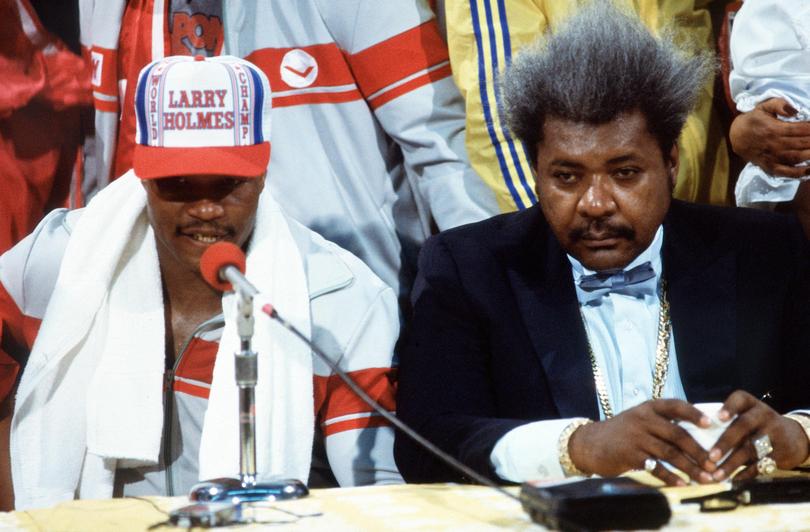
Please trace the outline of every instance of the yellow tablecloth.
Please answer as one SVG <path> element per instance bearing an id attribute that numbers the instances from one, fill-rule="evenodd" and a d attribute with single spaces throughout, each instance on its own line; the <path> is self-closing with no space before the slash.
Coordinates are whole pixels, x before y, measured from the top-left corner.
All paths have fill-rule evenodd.
<path id="1" fill-rule="evenodd" d="M 246 526 L 238 529 L 261 529 L 272 523 L 284 530 L 323 530 L 331 532 L 354 530 L 543 530 L 537 525 L 533 524 L 517 502 L 485 487 L 450 485 L 400 485 L 342 489 L 313 490 L 309 498 L 272 504 L 282 511 L 265 508 L 256 509 L 254 518 L 265 523 Z M 151 497 L 147 499 L 122 499 L 67 502 L 48 509 L 25 512 L 0 513 L 0 530 L 85 531 L 142 531 L 167 519 L 166 511 L 188 504 L 185 498 Z M 679 499 L 727 489 L 724 484 L 663 489 L 672 504 L 673 518 L 663 530 L 749 531 L 810 530 L 810 503 L 742 507 L 726 513 L 699 513 L 697 505 L 681 505 Z"/>

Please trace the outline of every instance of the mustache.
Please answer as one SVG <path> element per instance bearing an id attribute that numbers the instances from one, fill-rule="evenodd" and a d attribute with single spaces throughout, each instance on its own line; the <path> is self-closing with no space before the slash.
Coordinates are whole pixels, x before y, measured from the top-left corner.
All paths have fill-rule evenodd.
<path id="1" fill-rule="evenodd" d="M 569 233 L 569 238 L 573 243 L 585 239 L 593 239 L 595 234 L 599 234 L 599 238 L 620 238 L 628 240 L 634 240 L 636 235 L 635 230 L 631 227 L 597 220 L 585 225 L 572 229 Z"/>

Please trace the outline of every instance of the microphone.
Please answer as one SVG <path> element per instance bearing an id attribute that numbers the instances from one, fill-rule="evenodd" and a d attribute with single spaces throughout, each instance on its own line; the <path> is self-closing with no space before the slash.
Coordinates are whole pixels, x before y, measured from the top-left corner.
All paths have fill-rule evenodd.
<path id="1" fill-rule="evenodd" d="M 241 248 L 231 242 L 221 241 L 208 247 L 200 258 L 200 270 L 204 280 L 215 289 L 222 291 L 232 291 L 236 286 L 236 291 L 240 292 L 243 296 L 252 298 L 259 291 L 243 276 L 246 269 L 246 258 Z"/>

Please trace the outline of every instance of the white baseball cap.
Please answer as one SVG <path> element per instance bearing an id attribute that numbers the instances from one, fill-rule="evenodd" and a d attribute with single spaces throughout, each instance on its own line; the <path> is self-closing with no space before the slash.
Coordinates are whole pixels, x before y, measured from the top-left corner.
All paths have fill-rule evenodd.
<path id="1" fill-rule="evenodd" d="M 142 179 L 206 174 L 245 177 L 258 177 L 266 171 L 270 156 L 271 94 L 268 80 L 262 71 L 250 62 L 231 56 L 204 57 L 172 56 L 152 62 L 140 71 L 135 95 L 136 125 L 136 143 L 133 156 L 133 170 Z"/>

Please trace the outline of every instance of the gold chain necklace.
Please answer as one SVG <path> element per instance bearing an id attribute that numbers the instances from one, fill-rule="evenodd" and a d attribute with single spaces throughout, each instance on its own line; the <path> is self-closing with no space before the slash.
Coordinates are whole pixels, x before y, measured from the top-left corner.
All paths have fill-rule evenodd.
<path id="1" fill-rule="evenodd" d="M 661 398 L 668 371 L 669 353 L 669 342 L 671 331 L 671 326 L 668 300 L 666 294 L 666 283 L 662 279 L 659 299 L 660 309 L 659 314 L 655 365 L 653 379 L 652 399 L 657 399 Z M 587 323 L 585 321 L 584 314 L 580 311 L 585 329 L 587 346 L 598 399 L 606 419 L 613 417 L 613 412 L 602 373 L 597 363 L 588 335 Z"/>

